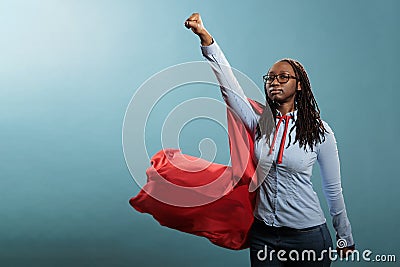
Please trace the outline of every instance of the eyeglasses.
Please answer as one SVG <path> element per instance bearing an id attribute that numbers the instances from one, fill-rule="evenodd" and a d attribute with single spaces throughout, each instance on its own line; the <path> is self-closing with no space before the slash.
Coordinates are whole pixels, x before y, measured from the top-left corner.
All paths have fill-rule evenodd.
<path id="1" fill-rule="evenodd" d="M 263 78 L 265 84 L 272 84 L 275 79 L 277 79 L 279 83 L 284 84 L 282 83 L 286 83 L 292 78 L 297 80 L 298 78 L 294 76 L 287 74 L 280 74 L 276 75 L 264 75 Z"/>

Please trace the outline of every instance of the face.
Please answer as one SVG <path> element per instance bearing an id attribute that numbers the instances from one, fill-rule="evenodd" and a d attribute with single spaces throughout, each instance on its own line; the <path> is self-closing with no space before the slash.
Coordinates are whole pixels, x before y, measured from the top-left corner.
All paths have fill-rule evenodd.
<path id="1" fill-rule="evenodd" d="M 272 100 L 276 101 L 280 104 L 285 103 L 294 104 L 294 98 L 297 90 L 301 90 L 300 82 L 293 78 L 290 78 L 287 83 L 280 83 L 276 77 L 270 84 L 266 83 L 265 86 L 266 95 Z M 294 71 L 292 67 L 289 63 L 283 61 L 276 63 L 272 66 L 267 74 L 270 75 L 288 75 L 294 77 L 296 76 Z"/>

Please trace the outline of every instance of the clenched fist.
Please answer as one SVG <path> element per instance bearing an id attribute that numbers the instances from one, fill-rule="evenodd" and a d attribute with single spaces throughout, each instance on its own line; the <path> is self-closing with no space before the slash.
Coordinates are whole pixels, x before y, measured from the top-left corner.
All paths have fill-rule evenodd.
<path id="1" fill-rule="evenodd" d="M 201 41 L 201 45 L 203 46 L 207 46 L 211 44 L 212 44 L 213 40 L 212 37 L 205 28 L 202 21 L 199 13 L 193 13 L 185 22 L 185 27 L 192 30 L 196 35 L 198 35 Z"/>

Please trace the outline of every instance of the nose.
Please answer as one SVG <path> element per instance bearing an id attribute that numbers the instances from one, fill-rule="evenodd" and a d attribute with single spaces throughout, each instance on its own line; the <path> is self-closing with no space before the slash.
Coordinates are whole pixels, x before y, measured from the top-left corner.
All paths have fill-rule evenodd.
<path id="1" fill-rule="evenodd" d="M 271 83 L 270 86 L 275 87 L 275 86 L 279 86 L 281 84 L 278 82 L 278 78 L 277 75 Z"/>

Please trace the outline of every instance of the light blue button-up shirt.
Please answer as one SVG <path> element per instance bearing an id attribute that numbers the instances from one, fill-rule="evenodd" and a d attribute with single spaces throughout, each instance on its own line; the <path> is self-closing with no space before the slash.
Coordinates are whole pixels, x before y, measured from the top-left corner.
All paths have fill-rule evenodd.
<path id="1" fill-rule="evenodd" d="M 340 166 L 336 142 L 333 132 L 326 122 L 323 123 L 328 132 L 325 136 L 325 140 L 321 143 L 316 145 L 313 150 L 300 148 L 299 143 L 293 144 L 296 134 L 296 126 L 292 132 L 287 131 L 287 135 L 291 135 L 291 145 L 287 147 L 290 137 L 286 137 L 282 163 L 277 165 L 277 158 L 280 144 L 284 130 L 285 123 L 289 123 L 288 130 L 292 127 L 296 118 L 297 110 L 286 115 L 292 115 L 295 120 L 282 121 L 277 133 L 276 141 L 271 154 L 269 155 L 269 148 L 265 135 L 254 143 L 254 154 L 255 160 L 258 164 L 257 173 L 258 178 L 265 178 L 257 191 L 256 207 L 254 213 L 255 217 L 270 226 L 280 227 L 284 226 L 299 229 L 320 225 L 326 222 L 318 197 L 311 182 L 313 164 L 318 161 L 321 171 L 323 192 L 326 198 L 333 224 L 336 231 L 336 237 L 347 241 L 349 247 L 354 244 L 350 223 L 347 216 L 341 185 Z M 208 46 L 201 46 L 202 53 L 209 62 L 219 82 L 223 98 L 229 107 L 239 116 L 254 139 L 256 139 L 256 127 L 260 116 L 255 113 L 231 69 L 219 45 L 215 42 Z"/>

